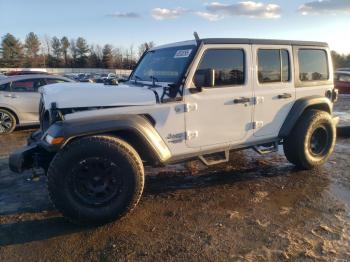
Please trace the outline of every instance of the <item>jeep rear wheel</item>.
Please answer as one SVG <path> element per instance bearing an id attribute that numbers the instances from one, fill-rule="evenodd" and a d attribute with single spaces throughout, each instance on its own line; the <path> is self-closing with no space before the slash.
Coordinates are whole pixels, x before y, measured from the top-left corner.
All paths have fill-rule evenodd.
<path id="1" fill-rule="evenodd" d="M 0 134 L 7 134 L 13 132 L 16 127 L 16 119 L 14 115 L 10 112 L 4 109 L 0 109 Z"/>
<path id="2" fill-rule="evenodd" d="M 136 151 L 128 144 L 120 139 L 104 136 L 94 136 L 77 140 L 57 154 L 50 165 L 48 172 L 48 187 L 51 200 L 57 209 L 66 217 L 75 223 L 83 225 L 99 225 L 111 222 L 125 215 L 133 209 L 137 204 L 142 194 L 144 183 L 144 174 L 142 162 Z"/>
<path id="3" fill-rule="evenodd" d="M 331 155 L 334 149 L 336 138 L 336 128 L 329 113 L 317 110 L 307 110 L 302 116 L 292 131 L 288 138 L 286 138 L 283 145 L 285 154 L 289 161 L 302 169 L 312 169 L 325 163 Z"/>

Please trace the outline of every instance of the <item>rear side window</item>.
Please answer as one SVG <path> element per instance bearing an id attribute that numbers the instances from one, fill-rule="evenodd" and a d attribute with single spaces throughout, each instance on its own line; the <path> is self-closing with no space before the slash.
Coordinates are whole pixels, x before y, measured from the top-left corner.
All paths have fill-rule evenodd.
<path id="1" fill-rule="evenodd" d="M 298 53 L 300 78 L 301 81 L 321 81 L 329 79 L 329 72 L 327 54 L 325 50 L 317 49 L 300 49 Z"/>
<path id="2" fill-rule="evenodd" d="M 44 79 L 27 79 L 29 80 L 24 80 L 16 81 L 12 82 L 11 87 L 12 92 L 37 92 L 39 87 L 45 84 L 46 83 L 42 80 Z"/>
<path id="3" fill-rule="evenodd" d="M 10 85 L 11 84 L 8 83 L 0 85 L 0 91 L 10 91 Z"/>
<path id="4" fill-rule="evenodd" d="M 204 54 L 199 66 L 197 70 L 215 69 L 215 85 L 218 87 L 238 85 L 243 85 L 245 82 L 245 57 L 243 49 L 209 49 Z"/>
<path id="5" fill-rule="evenodd" d="M 258 79 L 260 83 L 286 82 L 290 81 L 290 66 L 289 51 L 282 49 L 260 49 L 258 52 Z"/>

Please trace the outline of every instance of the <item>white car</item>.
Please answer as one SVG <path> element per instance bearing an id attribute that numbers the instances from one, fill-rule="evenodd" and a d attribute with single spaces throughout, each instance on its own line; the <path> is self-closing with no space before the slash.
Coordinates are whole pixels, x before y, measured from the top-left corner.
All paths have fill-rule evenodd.
<path id="1" fill-rule="evenodd" d="M 41 121 L 41 131 L 34 133 L 29 140 L 30 145 L 10 155 L 10 167 L 15 173 L 30 168 L 37 170 L 41 167 L 48 176 L 48 187 L 51 199 L 56 207 L 74 223 L 96 225 L 110 222 L 123 216 L 134 208 L 142 195 L 144 184 L 144 165 L 155 166 L 181 162 L 197 158 L 208 166 L 228 161 L 230 153 L 235 150 L 251 148 L 262 154 L 277 150 L 278 145 L 282 144 L 288 160 L 301 169 L 311 169 L 325 163 L 332 153 L 335 144 L 337 119 L 332 117 L 333 102 L 337 99 L 337 93 L 334 89 L 331 53 L 327 44 L 315 42 L 244 39 L 198 39 L 158 47 L 148 50 L 132 73 L 128 81 L 115 87 L 92 84 L 72 87 L 70 83 L 55 85 L 43 88 L 40 117 Z"/>
<path id="2" fill-rule="evenodd" d="M 40 87 L 51 84 L 69 82 L 73 82 L 70 79 L 58 76 L 37 74 L 31 75 L 21 75 L 11 76 L 1 79 L 0 80 L 0 135 L 10 133 L 18 126 L 32 125 L 39 124 L 39 106 L 40 95 L 38 91 Z"/>

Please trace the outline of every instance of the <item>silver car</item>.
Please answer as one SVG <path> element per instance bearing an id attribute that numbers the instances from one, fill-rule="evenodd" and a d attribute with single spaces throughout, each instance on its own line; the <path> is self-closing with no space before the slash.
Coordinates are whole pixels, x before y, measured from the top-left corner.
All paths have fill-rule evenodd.
<path id="1" fill-rule="evenodd" d="M 41 75 L 25 75 L 11 76 L 0 80 L 0 134 L 11 133 L 17 126 L 34 125 L 39 123 L 39 105 L 40 95 L 38 91 L 39 87 L 51 84 L 67 82 L 75 82 L 72 80 L 64 77 L 49 75 Z"/>

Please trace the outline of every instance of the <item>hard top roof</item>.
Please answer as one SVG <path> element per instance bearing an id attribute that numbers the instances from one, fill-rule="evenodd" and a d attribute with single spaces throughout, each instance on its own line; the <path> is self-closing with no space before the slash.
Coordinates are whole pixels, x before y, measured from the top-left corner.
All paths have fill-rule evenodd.
<path id="1" fill-rule="evenodd" d="M 307 41 L 287 40 L 260 39 L 240 38 L 204 38 L 199 41 L 204 44 L 244 44 L 267 45 L 282 45 L 303 46 L 327 47 L 328 47 L 328 44 L 324 42 Z M 168 44 L 159 46 L 152 48 L 154 50 L 162 48 L 190 45 L 197 45 L 197 42 L 194 40 L 188 40 L 190 41 L 185 41 Z"/>

